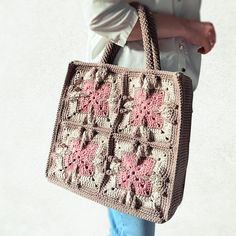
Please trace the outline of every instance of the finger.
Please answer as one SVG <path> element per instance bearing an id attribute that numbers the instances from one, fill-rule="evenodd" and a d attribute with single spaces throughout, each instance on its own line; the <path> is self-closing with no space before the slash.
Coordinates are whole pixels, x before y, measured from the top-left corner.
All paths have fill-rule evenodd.
<path id="1" fill-rule="evenodd" d="M 208 34 L 208 38 L 209 42 L 208 43 L 210 46 L 209 52 L 214 46 L 215 44 L 215 39 L 214 35 L 212 31 L 211 30 Z"/>
<path id="2" fill-rule="evenodd" d="M 214 27 L 211 29 L 210 30 L 208 33 L 209 41 L 214 43 L 215 45 L 216 39 L 216 35 L 214 29 Z"/>
<path id="3" fill-rule="evenodd" d="M 213 38 L 209 41 L 211 48 L 212 49 L 215 45 L 216 42 L 215 38 Z"/>
<path id="4" fill-rule="evenodd" d="M 209 31 L 208 34 L 208 39 L 211 44 L 211 42 L 214 43 L 215 42 L 215 38 L 212 31 Z"/>
<path id="5" fill-rule="evenodd" d="M 202 54 L 204 54 L 204 47 L 200 47 L 197 51 Z"/>
<path id="6" fill-rule="evenodd" d="M 212 48 L 210 42 L 206 42 L 206 44 L 204 46 L 204 53 L 202 54 L 204 54 L 208 53 L 211 49 Z"/>
<path id="7" fill-rule="evenodd" d="M 216 33 L 214 27 L 212 28 L 212 32 L 214 39 L 215 44 L 216 42 Z"/>
<path id="8" fill-rule="evenodd" d="M 215 40 L 210 40 L 212 41 L 209 41 L 210 47 L 211 45 L 211 49 L 215 44 Z"/>

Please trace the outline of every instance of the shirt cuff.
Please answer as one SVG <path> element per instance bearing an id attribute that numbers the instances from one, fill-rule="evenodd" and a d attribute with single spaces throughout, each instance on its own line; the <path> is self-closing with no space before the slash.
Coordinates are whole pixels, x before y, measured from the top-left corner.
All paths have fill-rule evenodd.
<path id="1" fill-rule="evenodd" d="M 130 6 L 130 9 L 129 14 L 126 21 L 127 27 L 122 30 L 119 35 L 115 38 L 110 39 L 112 42 L 122 47 L 124 47 L 130 34 L 132 31 L 135 25 L 138 20 L 138 14 L 135 8 L 134 8 Z"/>

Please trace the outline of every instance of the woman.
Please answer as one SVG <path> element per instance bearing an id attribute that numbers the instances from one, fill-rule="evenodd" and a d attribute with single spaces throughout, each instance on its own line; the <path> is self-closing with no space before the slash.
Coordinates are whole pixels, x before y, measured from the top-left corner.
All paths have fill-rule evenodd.
<path id="1" fill-rule="evenodd" d="M 192 79 L 193 91 L 197 89 L 200 73 L 201 55 L 210 52 L 214 46 L 216 41 L 216 36 L 213 24 L 209 22 L 200 22 L 200 12 L 201 0 L 140 0 L 138 1 L 145 5 L 152 11 L 156 25 L 160 52 L 160 57 L 162 70 L 175 71 L 182 71 Z M 85 9 L 85 18 L 90 30 L 88 35 L 87 60 L 90 61 L 99 62 L 102 56 L 104 47 L 109 39 L 115 43 L 121 46 L 113 63 L 121 66 L 133 68 L 144 68 L 144 55 L 141 31 L 136 10 L 129 3 L 133 1 L 117 0 L 83 0 L 83 9 Z M 118 211 L 112 208 L 108 208 L 108 214 L 110 225 L 109 236 L 154 236 L 155 232 L 155 223 Z"/>

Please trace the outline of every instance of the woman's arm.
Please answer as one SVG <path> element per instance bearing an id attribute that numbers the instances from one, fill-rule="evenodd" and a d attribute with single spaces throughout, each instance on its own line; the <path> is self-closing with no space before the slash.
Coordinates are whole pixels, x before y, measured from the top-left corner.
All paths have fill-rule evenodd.
<path id="1" fill-rule="evenodd" d="M 138 15 L 136 9 L 126 2 L 118 0 L 93 0 L 87 1 L 82 1 L 87 17 L 90 30 L 91 30 L 104 37 L 123 47 L 125 46 L 126 41 L 142 40 L 141 31 L 138 19 Z M 216 40 L 215 32 L 213 24 L 209 22 L 201 22 L 197 21 L 157 12 L 153 12 L 154 20 L 156 22 L 158 38 L 178 37 L 177 36 L 182 37 L 191 43 L 199 46 L 199 52 L 204 54 L 209 52 L 212 48 Z"/>
<path id="2" fill-rule="evenodd" d="M 117 0 L 83 0 L 82 2 L 86 18 L 86 22 L 88 23 L 90 30 L 106 38 L 111 40 L 122 47 L 124 47 L 126 43 L 127 39 L 136 23 L 138 20 L 138 15 L 136 9 L 129 4 L 125 1 Z"/>
<path id="3" fill-rule="evenodd" d="M 214 27 L 212 23 L 208 22 L 201 22 L 184 18 L 157 12 L 153 12 L 153 16 L 157 27 L 157 32 L 158 38 L 182 37 L 191 43 L 199 46 L 198 52 L 205 54 L 209 52 L 213 47 L 215 43 L 216 39 Z M 127 40 L 127 41 L 131 41 L 142 40 L 141 30 L 140 26 L 139 21 L 137 21 Z"/>

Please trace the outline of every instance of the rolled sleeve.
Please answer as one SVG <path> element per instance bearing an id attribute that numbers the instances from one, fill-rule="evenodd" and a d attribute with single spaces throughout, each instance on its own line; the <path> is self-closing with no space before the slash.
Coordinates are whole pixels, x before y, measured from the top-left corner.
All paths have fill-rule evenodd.
<path id="1" fill-rule="evenodd" d="M 87 12 L 89 28 L 94 32 L 108 39 L 122 47 L 126 44 L 128 38 L 138 19 L 138 15 L 136 9 L 127 3 L 127 2 L 115 0 L 114 1 L 108 0 L 104 1 L 98 0 L 91 0 L 87 6 Z"/>

